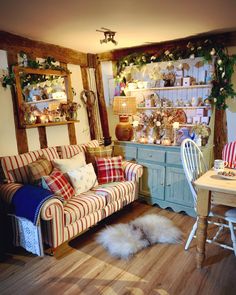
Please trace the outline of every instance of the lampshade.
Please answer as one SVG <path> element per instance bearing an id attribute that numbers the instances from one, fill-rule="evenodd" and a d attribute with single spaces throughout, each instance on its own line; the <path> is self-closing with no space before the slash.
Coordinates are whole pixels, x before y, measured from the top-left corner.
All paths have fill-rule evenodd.
<path id="1" fill-rule="evenodd" d="M 114 114 L 122 116 L 122 115 L 126 116 L 135 114 L 136 112 L 136 99 L 135 97 L 123 96 L 115 96 L 114 99 L 113 104 L 113 108 Z"/>

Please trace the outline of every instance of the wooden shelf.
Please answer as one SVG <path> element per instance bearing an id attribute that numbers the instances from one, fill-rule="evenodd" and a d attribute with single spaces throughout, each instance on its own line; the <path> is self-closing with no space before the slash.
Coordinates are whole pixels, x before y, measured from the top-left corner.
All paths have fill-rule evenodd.
<path id="1" fill-rule="evenodd" d="M 60 99 L 48 99 L 35 101 L 24 102 L 27 104 L 36 104 L 41 103 L 54 102 L 64 100 L 66 99 L 62 98 Z"/>
<path id="2" fill-rule="evenodd" d="M 184 86 L 179 86 L 165 87 L 161 87 L 145 88 L 139 88 L 131 90 L 128 89 L 124 91 L 134 92 L 136 91 L 140 91 L 157 90 L 174 90 L 189 89 L 206 88 L 210 88 L 208 89 L 212 88 L 212 85 L 210 84 L 203 84 L 205 85 L 200 85 Z"/>
<path id="3" fill-rule="evenodd" d="M 184 106 L 181 106 L 177 107 L 137 107 L 137 110 L 150 110 L 165 109 L 211 109 L 211 106 L 188 106 L 190 107 Z"/>
<path id="4" fill-rule="evenodd" d="M 15 66 L 14 69 L 15 72 L 23 72 L 29 74 L 49 75 L 62 76 L 67 76 L 68 74 L 69 73 L 65 70 L 54 70 L 50 69 L 34 68 L 23 67 Z"/>
<path id="5" fill-rule="evenodd" d="M 77 123 L 81 122 L 79 120 L 75 120 L 73 121 L 69 121 L 57 122 L 41 123 L 34 124 L 24 125 L 23 129 L 24 128 L 28 129 L 33 128 L 45 126 L 46 127 L 52 126 L 65 125 L 70 124 Z"/>

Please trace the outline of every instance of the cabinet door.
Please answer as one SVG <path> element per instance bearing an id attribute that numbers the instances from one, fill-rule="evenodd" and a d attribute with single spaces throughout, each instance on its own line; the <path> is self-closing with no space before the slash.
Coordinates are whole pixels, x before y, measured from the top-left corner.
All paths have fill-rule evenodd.
<path id="1" fill-rule="evenodd" d="M 166 170 L 166 177 L 165 196 L 165 200 L 170 202 L 188 206 L 193 207 L 193 198 L 188 184 L 183 170 L 182 168 L 167 167 Z"/>
<path id="2" fill-rule="evenodd" d="M 160 165 L 152 164 L 144 162 L 139 162 L 143 167 L 143 175 L 141 179 L 140 180 L 140 184 L 139 193 L 142 195 L 147 196 L 151 198 L 157 198 L 163 200 L 164 200 L 164 195 L 165 175 L 165 167 Z"/>

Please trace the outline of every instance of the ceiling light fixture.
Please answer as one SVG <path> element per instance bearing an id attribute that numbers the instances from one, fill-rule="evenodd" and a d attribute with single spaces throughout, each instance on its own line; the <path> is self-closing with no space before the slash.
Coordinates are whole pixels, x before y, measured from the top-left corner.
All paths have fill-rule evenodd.
<path id="1" fill-rule="evenodd" d="M 119 43 L 114 39 L 116 32 L 112 31 L 109 29 L 103 27 L 102 26 L 100 30 L 96 30 L 97 32 L 101 32 L 104 33 L 104 39 L 101 39 L 100 42 L 101 44 L 111 42 L 115 45 L 116 45 Z"/>

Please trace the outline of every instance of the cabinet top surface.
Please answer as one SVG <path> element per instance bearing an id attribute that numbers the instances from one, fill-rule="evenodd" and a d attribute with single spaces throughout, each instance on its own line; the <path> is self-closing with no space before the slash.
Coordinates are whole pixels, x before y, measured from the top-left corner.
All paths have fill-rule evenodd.
<path id="1" fill-rule="evenodd" d="M 149 148 L 162 149 L 179 150 L 181 146 L 174 146 L 172 145 L 168 146 L 153 144 L 144 143 L 146 144 L 136 142 L 126 141 L 122 141 L 114 140 L 114 145 L 126 146 L 130 146 L 144 148 Z M 212 149 L 213 147 L 213 145 L 208 145 L 199 148 L 202 150 Z"/>

